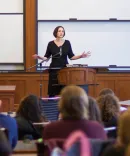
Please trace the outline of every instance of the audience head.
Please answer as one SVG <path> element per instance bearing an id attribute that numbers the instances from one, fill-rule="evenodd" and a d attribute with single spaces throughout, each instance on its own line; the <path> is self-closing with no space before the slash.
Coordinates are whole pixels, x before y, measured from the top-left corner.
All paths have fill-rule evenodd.
<path id="1" fill-rule="evenodd" d="M 6 136 L 5 136 L 4 132 L 0 130 L 0 156 L 10 156 L 12 152 L 11 146 L 10 145 L 8 141 Z"/>
<path id="2" fill-rule="evenodd" d="M 17 111 L 17 116 L 21 116 L 30 121 L 35 122 L 42 122 L 44 120 L 41 112 L 39 102 L 39 98 L 36 96 L 32 94 L 30 95 L 29 95 L 25 97 L 21 100 L 20 105 Z"/>
<path id="3" fill-rule="evenodd" d="M 88 98 L 89 102 L 89 108 L 88 106 L 89 114 L 89 120 L 94 120 L 100 122 L 101 122 L 101 116 L 99 107 L 95 99 L 89 96 Z"/>
<path id="4" fill-rule="evenodd" d="M 103 96 L 109 94 L 113 95 L 114 97 L 114 93 L 111 89 L 107 88 L 105 88 L 101 90 L 99 94 L 99 96 Z"/>
<path id="5" fill-rule="evenodd" d="M 73 86 L 68 86 L 64 88 L 61 92 L 61 98 L 59 102 L 59 109 L 63 119 L 67 118 L 72 119 L 88 119 L 88 111 L 87 113 L 88 107 L 88 97 L 85 91 L 81 88 L 77 86 L 75 86 L 71 85 Z"/>
<path id="6" fill-rule="evenodd" d="M 106 122 L 112 119 L 112 117 L 118 117 L 120 110 L 119 101 L 117 97 L 110 94 L 106 94 L 108 95 L 98 97 L 97 100 L 97 102 L 99 106 L 101 113 L 102 121 Z"/>

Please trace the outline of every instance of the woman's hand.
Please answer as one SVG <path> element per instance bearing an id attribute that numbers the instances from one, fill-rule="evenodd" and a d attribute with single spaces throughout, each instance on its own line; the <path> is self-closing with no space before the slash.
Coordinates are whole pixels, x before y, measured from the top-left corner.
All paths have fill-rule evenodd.
<path id="1" fill-rule="evenodd" d="M 31 56 L 35 59 L 41 59 L 41 57 L 39 55 L 35 54 Z"/>
<path id="2" fill-rule="evenodd" d="M 91 52 L 90 51 L 86 52 L 88 53 L 84 52 L 81 54 L 81 58 L 87 58 L 91 56 Z"/>

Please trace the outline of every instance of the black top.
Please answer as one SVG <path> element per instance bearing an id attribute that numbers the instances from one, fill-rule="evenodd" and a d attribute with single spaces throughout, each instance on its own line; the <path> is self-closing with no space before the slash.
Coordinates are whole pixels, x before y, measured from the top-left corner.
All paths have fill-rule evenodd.
<path id="1" fill-rule="evenodd" d="M 116 127 L 116 129 L 115 130 L 111 130 L 107 132 L 108 139 L 109 138 L 116 138 L 117 136 L 117 129 L 118 129 L 117 125 L 118 121 L 117 117 L 114 117 L 113 115 L 112 119 L 106 122 L 104 122 L 104 127 Z"/>
<path id="2" fill-rule="evenodd" d="M 102 156 L 124 156 L 125 154 L 126 148 L 122 147 L 116 147 L 112 145 L 112 146 L 107 147 L 104 151 Z"/>
<path id="3" fill-rule="evenodd" d="M 49 58 L 52 54 L 52 61 L 50 65 L 50 67 L 65 67 L 66 65 L 67 63 L 68 65 L 67 55 L 69 58 L 70 59 L 74 56 L 71 46 L 70 42 L 67 40 L 66 39 L 62 46 L 58 47 L 55 43 L 54 41 L 50 41 L 48 44 L 46 52 L 47 53 L 43 56 Z"/>
<path id="4" fill-rule="evenodd" d="M 16 119 L 15 117 L 18 127 L 18 139 L 20 140 L 24 139 L 24 136 L 29 135 L 30 135 L 34 138 L 32 139 L 38 139 L 42 137 L 42 132 L 43 128 L 44 127 L 38 126 L 35 127 L 32 123 L 32 122 L 25 119 L 24 117 L 20 116 L 16 116 Z"/>

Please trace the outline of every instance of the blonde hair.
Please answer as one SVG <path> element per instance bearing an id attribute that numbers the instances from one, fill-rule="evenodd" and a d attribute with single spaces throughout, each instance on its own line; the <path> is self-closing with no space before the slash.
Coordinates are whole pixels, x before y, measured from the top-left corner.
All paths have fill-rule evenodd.
<path id="1" fill-rule="evenodd" d="M 130 121 L 130 108 L 120 116 L 119 120 L 118 135 L 120 140 L 122 144 L 126 145 L 130 144 L 130 123 L 129 125 Z"/>
<path id="2" fill-rule="evenodd" d="M 63 89 L 61 93 L 61 98 L 59 102 L 59 109 L 62 115 L 63 119 L 66 118 L 77 119 L 81 119 L 83 118 L 88 119 L 88 105 L 89 105 L 88 101 L 88 97 L 85 91 L 81 88 L 77 86 L 71 85 L 72 86 L 68 86 Z"/>

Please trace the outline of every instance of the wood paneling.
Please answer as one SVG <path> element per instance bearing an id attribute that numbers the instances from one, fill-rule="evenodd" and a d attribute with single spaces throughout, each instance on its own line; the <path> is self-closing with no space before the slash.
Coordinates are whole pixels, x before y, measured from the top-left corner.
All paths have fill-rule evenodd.
<path id="1" fill-rule="evenodd" d="M 15 100 L 15 104 L 19 104 L 21 98 L 30 93 L 40 96 L 40 84 L 41 82 L 39 73 L 25 73 L 13 74 L 10 73 L 6 74 L 0 74 L 0 84 L 3 85 L 16 85 Z M 97 96 L 100 90 L 107 87 L 107 88 L 111 88 L 119 98 L 121 100 L 125 100 L 130 99 L 130 74 L 96 74 L 96 82 L 100 84 L 96 87 L 95 85 L 96 91 L 93 86 L 89 86 L 89 95 L 95 97 Z M 46 73 L 45 72 L 42 76 L 42 96 L 45 97 L 47 96 L 48 80 L 48 74 Z"/>
<path id="2" fill-rule="evenodd" d="M 43 97 L 46 96 L 47 96 L 48 79 L 48 74 L 44 74 L 42 77 L 42 82 L 41 82 L 40 77 L 40 75 L 38 73 L 34 74 L 35 73 L 30 73 L 26 74 L 26 73 L 17 74 L 13 74 L 9 73 L 10 74 L 0 74 L 0 82 L 4 82 L 0 84 L 3 85 L 16 85 L 15 99 L 14 103 L 17 104 L 19 104 L 21 97 L 22 99 L 25 95 L 29 94 L 33 93 L 31 94 L 37 94 L 35 95 L 40 96 L 40 83 L 43 83 L 42 84 L 42 93 Z"/>
<path id="3" fill-rule="evenodd" d="M 98 95 L 99 91 L 104 88 L 111 88 L 119 98 L 121 100 L 125 100 L 130 99 L 130 72 L 129 74 L 119 73 L 119 74 L 117 73 L 113 74 L 115 73 L 110 74 L 111 73 L 107 74 L 98 74 L 96 75 L 97 81 L 99 84 L 99 86 L 97 88 L 96 95 Z"/>
<path id="4" fill-rule="evenodd" d="M 33 66 L 36 62 L 32 57 L 32 55 L 36 53 L 36 40 L 37 42 L 36 33 L 36 9 L 37 11 L 36 6 L 36 0 L 25 0 L 25 67 L 27 72 L 32 72 L 36 70 L 35 68 L 34 68 L 29 71 L 27 69 L 31 66 Z"/>
<path id="5" fill-rule="evenodd" d="M 14 98 L 15 90 L 16 86 L 14 85 L 15 86 L 7 85 L 0 85 L 0 98 L 2 101 L 2 106 L 0 107 L 0 111 L 4 112 L 13 111 L 14 109 Z"/>

